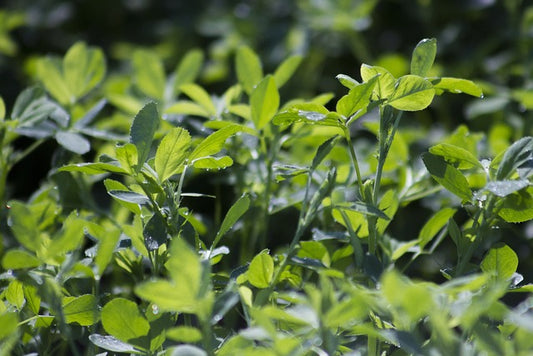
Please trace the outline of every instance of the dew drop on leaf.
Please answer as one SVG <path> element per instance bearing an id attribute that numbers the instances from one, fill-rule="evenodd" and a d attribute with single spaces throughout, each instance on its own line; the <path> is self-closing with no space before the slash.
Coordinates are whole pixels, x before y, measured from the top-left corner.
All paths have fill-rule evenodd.
<path id="1" fill-rule="evenodd" d="M 151 309 L 152 309 L 152 313 L 155 315 L 157 315 L 159 312 L 159 308 L 156 304 L 152 304 Z"/>

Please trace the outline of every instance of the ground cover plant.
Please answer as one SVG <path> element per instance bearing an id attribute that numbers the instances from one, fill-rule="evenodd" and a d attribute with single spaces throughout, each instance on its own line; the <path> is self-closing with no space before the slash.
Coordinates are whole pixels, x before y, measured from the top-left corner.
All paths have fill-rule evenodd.
<path id="1" fill-rule="evenodd" d="M 338 94 L 295 95 L 292 88 L 298 87 L 298 72 L 311 58 L 289 54 L 269 70 L 262 57 L 247 45 L 236 46 L 230 60 L 233 80 L 215 90 L 200 79 L 213 64 L 202 50 L 190 50 L 170 65 L 155 50 L 132 49 L 119 66 L 109 70 L 109 53 L 79 40 L 63 54 L 34 57 L 29 65 L 35 84 L 19 92 L 12 104 L 0 99 L 0 354 L 86 355 L 103 354 L 180 355 L 456 355 L 529 355 L 533 350 L 532 287 L 526 231 L 533 217 L 533 139 L 528 126 L 517 119 L 530 105 L 530 89 L 501 89 L 482 81 L 450 76 L 438 64 L 438 42 L 432 37 L 416 43 L 404 67 L 382 59 L 378 63 L 354 61 L 353 70 L 335 77 Z M 50 171 L 28 198 L 12 198 L 17 166 L 36 164 L 31 156 L 52 146 Z M 467 113 L 472 120 L 443 130 L 419 126 L 421 121 L 436 120 L 456 96 L 470 98 Z M 503 111 L 511 123 L 496 121 L 488 132 L 474 130 L 475 119 Z M 314 3 L 300 2 L 313 26 L 320 27 Z M 365 1 L 355 12 L 360 20 L 366 18 L 377 2 Z M 353 51 L 360 54 L 363 41 L 354 34 Z M 512 103 L 519 103 L 524 110 L 513 111 Z M 346 34 L 341 22 L 336 31 Z"/>

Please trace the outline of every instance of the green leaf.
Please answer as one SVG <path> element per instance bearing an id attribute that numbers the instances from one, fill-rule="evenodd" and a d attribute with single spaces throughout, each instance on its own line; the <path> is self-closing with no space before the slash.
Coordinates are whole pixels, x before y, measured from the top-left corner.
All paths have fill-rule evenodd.
<path id="1" fill-rule="evenodd" d="M 429 152 L 435 155 L 442 156 L 448 162 L 452 164 L 459 163 L 458 168 L 461 169 L 466 169 L 476 167 L 483 169 L 483 167 L 476 157 L 471 153 L 465 149 L 451 144 L 445 143 L 441 143 L 434 146 L 430 147 Z"/>
<path id="2" fill-rule="evenodd" d="M 282 87 L 292 76 L 302 61 L 303 57 L 298 55 L 294 55 L 296 56 L 291 56 L 285 60 L 280 64 L 276 70 L 273 75 L 278 88 Z"/>
<path id="3" fill-rule="evenodd" d="M 386 103 L 399 110 L 408 111 L 417 111 L 425 109 L 432 101 L 435 95 L 435 91 L 431 83 L 427 80 L 419 76 L 413 75 L 406 75 L 399 78 L 396 82 L 394 91 L 388 99 Z"/>
<path id="4" fill-rule="evenodd" d="M 370 103 L 370 99 L 375 86 L 380 76 L 375 76 L 364 83 L 356 86 L 350 90 L 348 94 L 342 97 L 337 103 L 336 110 L 339 114 L 349 117 L 359 111 L 367 108 Z"/>
<path id="5" fill-rule="evenodd" d="M 464 79 L 448 77 L 441 77 L 437 78 L 427 78 L 432 83 L 435 90 L 438 95 L 443 91 L 453 93 L 462 93 L 477 97 L 483 97 L 483 93 L 481 87 L 480 87 L 472 81 Z"/>
<path id="6" fill-rule="evenodd" d="M 26 304 L 30 309 L 33 313 L 37 315 L 39 312 L 41 304 L 41 299 L 37 292 L 37 288 L 31 285 L 24 285 L 23 287 L 24 295 L 26 300 Z"/>
<path id="7" fill-rule="evenodd" d="M 276 115 L 273 119 L 273 124 L 278 125 L 289 125 L 295 123 L 303 122 L 309 124 L 325 126 L 344 127 L 345 117 L 335 112 L 329 112 L 326 108 L 321 105 L 309 103 L 296 105 Z"/>
<path id="8" fill-rule="evenodd" d="M 62 75 L 61 62 L 50 58 L 42 58 L 37 63 L 37 76 L 43 83 L 48 92 L 63 105 L 72 104 L 75 100 L 74 95 L 70 92 L 68 83 L 65 80 Z"/>
<path id="9" fill-rule="evenodd" d="M 196 314 L 200 307 L 199 299 L 188 290 L 186 285 L 181 285 L 176 283 L 163 280 L 152 280 L 138 284 L 135 288 L 135 293 L 141 298 L 155 304 L 163 311 L 189 313 Z"/>
<path id="10" fill-rule="evenodd" d="M 150 329 L 150 326 L 148 322 L 139 310 L 138 306 L 133 302 L 124 298 L 115 298 L 106 304 L 101 311 L 101 320 L 105 331 L 119 340 L 125 342 L 147 335 Z"/>
<path id="11" fill-rule="evenodd" d="M 533 198 L 532 194 L 533 192 L 530 187 L 527 191 L 521 190 L 505 197 L 502 205 L 497 214 L 507 222 L 514 223 L 518 223 L 528 221 L 533 219 Z"/>
<path id="12" fill-rule="evenodd" d="M 66 218 L 61 229 L 56 233 L 51 241 L 43 252 L 44 256 L 51 258 L 63 255 L 68 252 L 81 247 L 84 235 L 84 229 L 86 221 L 77 217 L 77 213 L 74 211 Z"/>
<path id="13" fill-rule="evenodd" d="M 198 347 L 193 345 L 184 344 L 182 345 L 181 345 L 169 348 L 167 350 L 169 356 L 208 356 L 207 352 Z"/>
<path id="14" fill-rule="evenodd" d="M 37 219 L 26 205 L 17 201 L 13 201 L 9 203 L 11 208 L 9 211 L 10 226 L 16 239 L 21 245 L 34 252 L 38 251 L 41 246 L 41 242 Z"/>
<path id="15" fill-rule="evenodd" d="M 375 216 L 382 219 L 389 220 L 391 219 L 382 211 L 376 207 L 372 205 L 359 201 L 351 203 L 348 205 L 337 206 L 336 209 L 341 209 L 345 211 L 351 211 L 360 213 L 369 216 Z"/>
<path id="16" fill-rule="evenodd" d="M 62 301 L 63 313 L 66 322 L 70 324 L 73 323 L 77 323 L 82 326 L 89 326 L 95 324 L 98 320 L 98 315 L 97 304 L 95 296 L 91 294 L 88 294 L 77 297 L 64 297 Z"/>
<path id="17" fill-rule="evenodd" d="M 15 333 L 18 327 L 19 320 L 18 319 L 18 313 L 14 312 L 7 312 L 0 315 L 0 325 L 3 325 L 0 329 L 0 340 L 4 341 L 8 336 Z M 2 350 L 2 346 L 0 343 L 0 350 Z"/>
<path id="18" fill-rule="evenodd" d="M 102 163 L 99 162 L 95 163 L 85 163 L 73 164 L 61 167 L 58 171 L 81 172 L 86 174 L 93 175 L 107 173 L 114 173 L 125 174 L 128 172 L 123 169 L 117 165 L 110 163 Z"/>
<path id="19" fill-rule="evenodd" d="M 127 343 L 123 342 L 112 336 L 95 334 L 89 335 L 89 340 L 96 346 L 111 352 L 129 353 L 140 354 L 141 352 L 133 347 L 133 346 Z"/>
<path id="20" fill-rule="evenodd" d="M 201 341 L 203 337 L 201 331 L 197 328 L 186 326 L 181 326 L 172 328 L 166 330 L 166 337 L 174 341 L 186 343 L 193 343 Z"/>
<path id="21" fill-rule="evenodd" d="M 51 113 L 55 111 L 56 105 L 47 98 L 43 89 L 39 87 L 30 87 L 21 92 L 18 96 L 15 102 L 11 115 L 11 119 L 19 121 L 17 127 L 31 127 L 40 123 L 49 117 Z"/>
<path id="22" fill-rule="evenodd" d="M 420 231 L 418 238 L 420 248 L 423 249 L 437 234 L 437 233 L 447 225 L 449 220 L 452 218 L 456 211 L 456 209 L 452 208 L 443 208 L 434 214 L 424 225 Z"/>
<path id="23" fill-rule="evenodd" d="M 107 192 L 124 191 L 128 191 L 128 189 L 125 185 L 118 181 L 111 179 L 104 179 L 104 185 L 107 191 Z M 141 214 L 141 209 L 139 204 L 126 201 L 118 198 L 114 198 L 119 204 L 123 206 L 129 210 L 133 213 L 139 215 Z M 114 195 L 109 194 L 112 196 Z"/>
<path id="24" fill-rule="evenodd" d="M 260 59 L 255 52 L 246 46 L 242 46 L 236 50 L 236 69 L 237 77 L 239 82 L 243 87 L 246 92 L 250 95 L 257 84 L 261 81 L 263 77 L 263 73 Z"/>
<path id="25" fill-rule="evenodd" d="M 488 273 L 492 273 L 505 280 L 510 279 L 515 272 L 518 266 L 518 258 L 515 252 L 507 245 L 503 243 L 499 243 L 489 250 L 489 251 L 482 261 L 480 266 L 483 272 Z"/>
<path id="26" fill-rule="evenodd" d="M 339 74 L 336 76 L 336 80 L 337 78 L 341 84 L 349 89 L 352 89 L 361 84 L 356 80 L 349 76 L 344 74 Z"/>
<path id="27" fill-rule="evenodd" d="M 247 195 L 243 195 L 234 203 L 228 211 L 216 235 L 211 247 L 211 252 L 219 242 L 219 241 L 248 210 L 250 205 L 250 200 Z"/>
<path id="28" fill-rule="evenodd" d="M 163 182 L 178 172 L 179 168 L 182 166 L 184 161 L 187 156 L 191 141 L 191 137 L 187 130 L 177 127 L 172 129 L 169 133 L 164 136 L 156 152 L 154 165 L 160 182 Z"/>
<path id="29" fill-rule="evenodd" d="M 533 108 L 533 89 L 514 89 L 516 90 L 512 90 L 511 94 L 513 98 L 519 102 L 524 108 L 528 110 L 532 110 Z"/>
<path id="30" fill-rule="evenodd" d="M 99 84 L 104 78 L 106 70 L 106 65 L 103 53 L 99 48 L 88 47 L 84 42 L 77 42 L 67 52 L 63 60 L 63 72 L 65 81 L 71 94 L 77 99 L 82 97 Z"/>
<path id="31" fill-rule="evenodd" d="M 263 129 L 271 120 L 277 112 L 279 107 L 280 99 L 279 93 L 276 84 L 275 79 L 270 75 L 268 75 L 253 89 L 250 100 L 251 110 L 251 117 L 257 130 Z"/>
<path id="32" fill-rule="evenodd" d="M 437 42 L 435 38 L 429 39 L 424 39 L 419 42 L 415 48 L 412 54 L 410 68 L 411 74 L 416 75 L 423 77 L 427 75 L 432 66 L 435 59 L 436 54 L 437 50 Z"/>
<path id="33" fill-rule="evenodd" d="M 32 254 L 24 250 L 16 249 L 11 249 L 6 252 L 2 259 L 2 267 L 7 270 L 10 269 L 15 270 L 19 269 L 32 268 L 37 267 L 41 265 L 41 261 Z"/>
<path id="34" fill-rule="evenodd" d="M 146 247 L 148 251 L 153 251 L 158 250 L 160 246 L 167 242 L 168 237 L 167 230 L 167 225 L 165 220 L 158 214 L 154 214 L 148 221 L 145 226 L 143 230 L 143 235 Z"/>
<path id="35" fill-rule="evenodd" d="M 501 181 L 510 178 L 514 171 L 524 163 L 531 158 L 533 150 L 533 137 L 524 137 L 513 143 L 504 153 L 502 158 L 496 157 L 493 162 L 499 162 L 498 169 L 496 175 L 496 180 Z"/>
<path id="36" fill-rule="evenodd" d="M 169 258 L 165 266 L 169 272 L 171 278 L 177 284 L 187 288 L 191 296 L 196 297 L 202 282 L 202 267 L 199 256 L 183 239 L 173 239 L 169 251 Z"/>
<path id="37" fill-rule="evenodd" d="M 221 157 L 206 157 L 197 159 L 193 162 L 193 166 L 196 168 L 210 170 L 217 170 L 224 169 L 231 166 L 233 162 L 232 158 L 228 156 L 223 156 Z"/>
<path id="38" fill-rule="evenodd" d="M 182 100 L 175 103 L 169 107 L 163 112 L 166 114 L 178 114 L 198 116 L 208 118 L 212 115 L 205 109 L 200 105 L 194 102 Z"/>
<path id="39" fill-rule="evenodd" d="M 459 170 L 448 164 L 446 162 L 442 157 L 433 155 L 429 153 L 423 155 L 423 161 L 427 169 L 433 178 L 441 185 L 464 201 L 469 201 L 472 196 L 472 192 L 464 175 Z"/>
<path id="40" fill-rule="evenodd" d="M 156 105 L 156 104 L 152 102 L 145 105 L 134 118 L 130 131 L 130 142 L 134 144 L 137 148 L 138 156 L 138 160 L 137 171 L 139 171 L 148 158 L 150 151 L 153 137 L 159 125 L 159 116 Z"/>
<path id="41" fill-rule="evenodd" d="M 112 196 L 112 197 L 122 201 L 130 203 L 143 205 L 144 204 L 149 204 L 150 202 L 149 198 L 146 195 L 127 190 L 111 190 L 107 193 Z"/>
<path id="42" fill-rule="evenodd" d="M 213 133 L 203 140 L 192 152 L 189 157 L 189 161 L 193 161 L 197 159 L 207 157 L 219 153 L 222 149 L 223 146 L 226 139 L 243 130 L 243 127 L 240 125 L 231 125 L 223 128 Z"/>
<path id="43" fill-rule="evenodd" d="M 489 191 L 495 195 L 499 197 L 505 197 L 530 185 L 530 182 L 527 180 L 506 180 L 504 181 L 493 181 L 486 184 L 485 189 Z"/>
<path id="44" fill-rule="evenodd" d="M 175 95 L 179 94 L 180 88 L 183 84 L 190 83 L 194 82 L 198 76 L 201 70 L 203 64 L 204 58 L 203 52 L 200 50 L 192 50 L 186 53 L 186 54 L 181 60 L 175 71 L 174 85 L 173 86 Z"/>
<path id="45" fill-rule="evenodd" d="M 0 122 L 4 121 L 4 120 L 6 116 L 6 112 L 5 103 L 2 97 L 0 97 Z"/>
<path id="46" fill-rule="evenodd" d="M 87 227 L 91 236 L 95 237 L 98 241 L 96 256 L 94 258 L 94 262 L 97 267 L 97 275 L 102 276 L 106 268 L 112 260 L 114 252 L 120 237 L 122 231 L 118 228 L 112 227 L 107 227 L 105 228 L 97 224 L 89 224 Z M 106 189 L 111 182 L 117 182 L 107 179 Z M 137 207 L 139 210 L 138 214 L 141 214 L 138 205 L 131 204 Z"/>
<path id="47" fill-rule="evenodd" d="M 368 82 L 374 77 L 379 75 L 376 85 L 373 91 L 375 96 L 379 99 L 386 99 L 394 93 L 395 89 L 395 80 L 394 76 L 384 68 L 376 66 L 370 66 L 362 63 L 360 71 L 363 81 Z"/>
<path id="48" fill-rule="evenodd" d="M 68 150 L 81 155 L 89 152 L 90 148 L 90 144 L 88 140 L 82 136 L 76 133 L 67 131 L 57 131 L 55 136 L 56 141 L 62 146 Z"/>
<path id="49" fill-rule="evenodd" d="M 312 171 L 316 169 L 336 145 L 340 138 L 341 137 L 336 135 L 330 138 L 321 144 L 318 149 L 317 152 L 313 158 L 312 164 L 311 165 L 309 169 Z"/>
<path id="50" fill-rule="evenodd" d="M 248 277 L 248 281 L 254 286 L 258 288 L 267 288 L 272 280 L 274 271 L 274 262 L 271 256 L 265 251 L 264 251 L 254 257 L 251 262 L 248 269 L 247 273 Z"/>
<path id="51" fill-rule="evenodd" d="M 180 88 L 180 90 L 192 99 L 198 104 L 210 115 L 215 116 L 217 113 L 215 106 L 209 94 L 200 86 L 193 83 L 183 84 Z"/>
<path id="52" fill-rule="evenodd" d="M 125 145 L 115 147 L 115 154 L 117 159 L 121 166 L 127 173 L 131 174 L 138 170 L 139 158 L 137 148 L 134 144 L 130 143 L 126 143 Z"/>
<path id="53" fill-rule="evenodd" d="M 134 72 L 134 78 L 137 88 L 146 95 L 154 99 L 162 100 L 163 98 L 165 87 L 165 74 L 162 62 L 158 55 L 154 51 L 148 50 L 138 50 L 133 53 L 132 61 Z"/>
<path id="54" fill-rule="evenodd" d="M 23 283 L 18 280 L 12 280 L 9 284 L 5 290 L 5 298 L 10 304 L 14 306 L 19 310 L 24 306 L 25 301 L 23 289 Z"/>

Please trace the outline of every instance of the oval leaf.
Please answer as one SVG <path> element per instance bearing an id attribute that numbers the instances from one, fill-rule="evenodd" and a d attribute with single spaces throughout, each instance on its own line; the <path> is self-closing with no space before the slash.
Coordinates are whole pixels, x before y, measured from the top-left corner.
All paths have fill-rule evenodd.
<path id="1" fill-rule="evenodd" d="M 408 111 L 417 111 L 425 109 L 433 100 L 435 93 L 433 86 L 430 82 L 420 76 L 412 75 L 406 75 L 399 78 L 396 83 L 394 92 L 386 103 L 399 110 Z"/>
<path id="2" fill-rule="evenodd" d="M 102 324 L 106 332 L 118 339 L 124 342 L 147 335 L 150 329 L 150 326 L 148 322 L 140 312 L 137 305 L 132 301 L 122 298 L 115 298 L 106 304 L 102 309 L 101 314 Z"/>

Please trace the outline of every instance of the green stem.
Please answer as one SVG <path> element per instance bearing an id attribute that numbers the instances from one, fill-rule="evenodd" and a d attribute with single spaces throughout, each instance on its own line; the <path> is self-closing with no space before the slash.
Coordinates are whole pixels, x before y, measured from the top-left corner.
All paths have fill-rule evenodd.
<path id="1" fill-rule="evenodd" d="M 344 135 L 347 142 L 350 154 L 357 178 L 357 182 L 361 198 L 363 198 L 363 184 L 359 166 L 358 161 L 355 150 L 353 146 L 350 134 L 348 128 L 344 128 Z"/>

